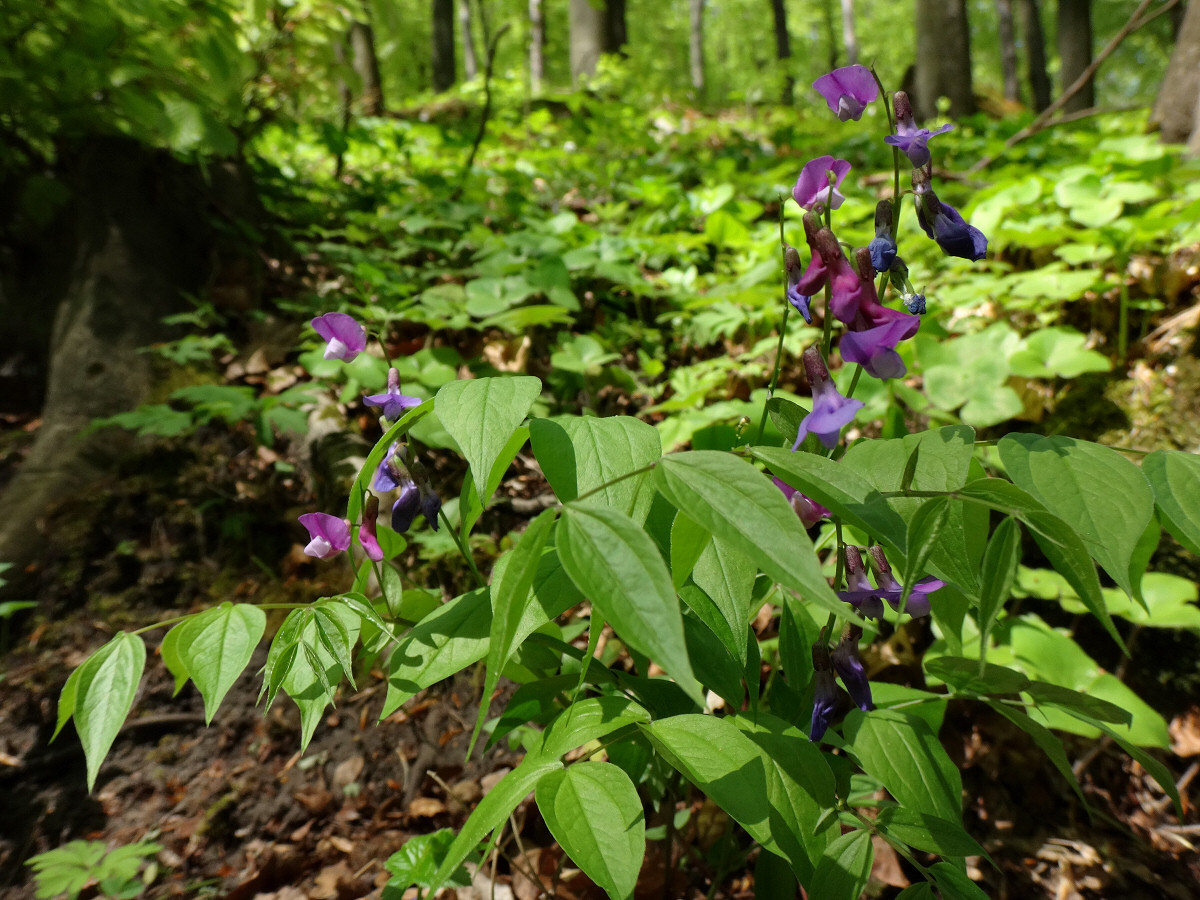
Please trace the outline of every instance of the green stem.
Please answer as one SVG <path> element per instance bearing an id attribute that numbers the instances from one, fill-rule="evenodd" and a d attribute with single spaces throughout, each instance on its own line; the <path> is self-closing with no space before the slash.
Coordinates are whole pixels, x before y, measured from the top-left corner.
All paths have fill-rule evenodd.
<path id="1" fill-rule="evenodd" d="M 774 366 L 772 375 L 768 387 L 755 444 L 761 444 L 768 415 L 767 406 L 775 391 L 781 370 L 786 328 L 791 306 L 785 291 L 784 298 L 784 311 L 780 326 Z M 784 210 L 786 202 L 786 197 L 780 199 L 778 224 L 781 252 L 784 256 L 784 271 L 785 283 L 787 278 L 786 265 L 786 256 L 787 246 L 784 234 Z"/>
<path id="2" fill-rule="evenodd" d="M 443 508 L 439 510 L 439 516 L 444 526 L 448 531 L 477 581 L 480 587 L 486 587 L 486 582 L 477 567 L 472 555 L 464 544 L 455 530 L 452 526 Z"/>
<path id="3" fill-rule="evenodd" d="M 1128 317 L 1129 295 L 1128 285 L 1122 280 L 1120 292 L 1119 309 L 1118 340 L 1118 355 L 1123 365 L 1127 361 L 1128 339 Z"/>
<path id="4" fill-rule="evenodd" d="M 637 476 L 654 469 L 658 465 L 656 461 L 625 473 L 601 484 L 575 497 L 573 502 L 583 500 L 626 479 Z"/>

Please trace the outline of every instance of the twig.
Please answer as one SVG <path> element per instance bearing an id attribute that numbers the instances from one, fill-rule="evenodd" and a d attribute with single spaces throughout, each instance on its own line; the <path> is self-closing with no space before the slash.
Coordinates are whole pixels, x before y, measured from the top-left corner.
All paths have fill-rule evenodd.
<path id="1" fill-rule="evenodd" d="M 460 195 L 465 187 L 467 179 L 472 168 L 479 148 L 485 135 L 487 126 L 490 119 L 492 104 L 492 82 L 494 62 L 499 42 L 511 27 L 511 23 L 505 23 L 494 34 L 487 46 L 484 83 L 485 100 L 478 129 L 469 154 L 464 164 L 459 183 L 455 196 Z"/>
<path id="2" fill-rule="evenodd" d="M 1124 25 L 1074 82 L 1049 106 L 1030 123 L 1009 138 L 1002 149 L 994 155 L 979 160 L 968 172 L 975 173 L 989 166 L 1018 143 L 1048 127 L 1050 121 L 1074 95 L 1078 93 L 1092 78 L 1100 66 L 1132 32 L 1139 29 L 1177 4 L 1180 0 L 1170 0 L 1151 15 L 1143 17 L 1144 12 L 1154 0 L 1143 0 Z"/>

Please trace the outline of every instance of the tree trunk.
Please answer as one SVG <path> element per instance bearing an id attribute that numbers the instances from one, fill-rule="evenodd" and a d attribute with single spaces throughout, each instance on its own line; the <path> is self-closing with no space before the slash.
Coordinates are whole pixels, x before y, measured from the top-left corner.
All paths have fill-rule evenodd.
<path id="1" fill-rule="evenodd" d="M 570 0 L 569 15 L 570 64 L 573 82 L 576 83 L 594 74 L 600 55 L 606 50 L 605 37 L 605 10 L 592 4 L 589 0 Z"/>
<path id="2" fill-rule="evenodd" d="M 950 100 L 949 114 L 954 117 L 968 116 L 975 111 L 971 72 L 970 39 L 966 0 L 916 0 L 916 23 L 917 43 L 914 105 L 920 118 L 929 118 L 936 114 L 938 97 L 945 96 Z"/>
<path id="3" fill-rule="evenodd" d="M 833 0 L 823 0 L 823 9 L 829 50 L 828 65 L 830 71 L 839 67 L 839 55 L 838 51 L 839 45 L 836 34 L 832 4 Z"/>
<path id="4" fill-rule="evenodd" d="M 1049 106 L 1051 101 L 1051 88 L 1047 70 L 1044 32 L 1037 0 L 1023 0 L 1025 41 L 1027 49 L 1027 67 L 1033 107 L 1036 112 L 1041 112 Z"/>
<path id="5" fill-rule="evenodd" d="M 532 94 L 539 94 L 544 78 L 544 56 L 545 26 L 542 8 L 541 0 L 529 0 L 530 39 L 529 44 L 530 85 Z"/>
<path id="6" fill-rule="evenodd" d="M 1065 92 L 1091 64 L 1093 56 L 1092 41 L 1091 0 L 1058 0 L 1057 11 L 1057 41 L 1060 60 L 1061 91 Z M 1066 102 L 1063 108 L 1067 113 L 1088 109 L 1095 106 L 1094 77 Z"/>
<path id="7" fill-rule="evenodd" d="M 432 86 L 434 91 L 439 93 L 447 90 L 454 85 L 456 77 L 454 29 L 454 0 L 432 0 L 432 36 L 431 40 L 432 62 Z"/>
<path id="8" fill-rule="evenodd" d="M 470 0 L 458 0 L 458 16 L 460 29 L 462 36 L 464 63 L 464 76 L 467 81 L 474 79 L 478 73 L 478 58 L 476 52 L 472 28 L 470 5 Z"/>
<path id="9" fill-rule="evenodd" d="M 349 35 L 352 66 L 360 81 L 361 87 L 361 102 L 363 113 L 369 116 L 381 116 L 385 110 L 384 98 L 372 25 L 365 21 L 356 21 L 351 24 Z"/>
<path id="10" fill-rule="evenodd" d="M 842 25 L 843 43 L 847 56 L 848 65 L 855 65 L 858 61 L 858 47 L 855 29 L 853 0 L 841 0 Z"/>
<path id="11" fill-rule="evenodd" d="M 1153 111 L 1152 121 L 1160 126 L 1163 141 L 1175 143 L 1187 141 L 1193 145 L 1200 143 L 1200 117 L 1196 112 L 1200 101 L 1200 0 L 1193 0 L 1188 5 L 1175 47 Z"/>
<path id="12" fill-rule="evenodd" d="M 1004 97 L 1006 101 L 1020 102 L 1020 90 L 1015 32 L 1011 0 L 996 0 L 996 5 L 998 24 L 998 36 L 1000 47 Z"/>
<path id="13" fill-rule="evenodd" d="M 604 52 L 624 55 L 624 49 L 628 42 L 626 7 L 626 0 L 604 0 L 603 6 L 605 17 L 605 35 Z"/>
<path id="14" fill-rule="evenodd" d="M 704 22 L 705 0 L 690 0 L 689 37 L 689 52 L 691 83 L 697 100 L 703 100 L 705 92 Z"/>
<path id="15" fill-rule="evenodd" d="M 787 23 L 786 7 L 784 0 L 771 0 L 776 48 L 776 56 L 783 74 L 782 78 L 780 99 L 782 104 L 786 106 L 792 106 L 794 99 L 794 79 L 790 71 L 790 60 L 791 56 L 790 39 Z"/>

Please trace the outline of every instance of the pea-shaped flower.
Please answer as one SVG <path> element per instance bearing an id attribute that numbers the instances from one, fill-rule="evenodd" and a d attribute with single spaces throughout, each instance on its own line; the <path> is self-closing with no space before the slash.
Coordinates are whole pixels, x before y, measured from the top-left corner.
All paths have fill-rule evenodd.
<path id="1" fill-rule="evenodd" d="M 831 111 L 842 121 L 859 120 L 866 106 L 878 97 L 878 85 L 872 73 L 867 67 L 860 65 L 852 65 L 833 70 L 817 79 L 812 85 L 826 101 Z"/>
<path id="2" fill-rule="evenodd" d="M 324 359 L 338 359 L 348 362 L 353 361 L 366 347 L 366 333 L 362 326 L 349 314 L 333 312 L 311 319 L 311 325 L 327 343 L 324 355 Z"/>
<path id="3" fill-rule="evenodd" d="M 307 513 L 299 517 L 299 521 L 309 531 L 310 541 L 303 551 L 306 555 L 322 559 L 329 559 L 346 550 L 351 542 L 350 528 L 345 520 L 333 515 L 322 513 Z"/>

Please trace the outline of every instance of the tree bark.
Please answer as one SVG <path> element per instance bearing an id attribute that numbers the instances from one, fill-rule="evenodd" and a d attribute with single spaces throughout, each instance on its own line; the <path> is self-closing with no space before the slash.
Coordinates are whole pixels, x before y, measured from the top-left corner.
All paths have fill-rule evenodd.
<path id="1" fill-rule="evenodd" d="M 369 21 L 356 21 L 351 24 L 349 35 L 351 50 L 351 64 L 361 84 L 361 92 L 360 96 L 363 113 L 369 116 L 379 116 L 384 114 L 385 108 L 383 91 L 373 29 Z"/>
<path id="2" fill-rule="evenodd" d="M 1187 141 L 1193 145 L 1200 144 L 1200 116 L 1196 113 L 1200 100 L 1200 0 L 1192 0 L 1188 5 L 1175 47 L 1153 111 L 1152 121 L 1160 127 L 1163 141 L 1175 143 Z"/>
<path id="3" fill-rule="evenodd" d="M 540 92 L 544 78 L 544 58 L 545 26 L 542 8 L 541 0 L 529 0 L 529 14 L 530 28 L 529 51 L 530 82 L 531 92 L 536 95 Z"/>
<path id="4" fill-rule="evenodd" d="M 1093 58 L 1092 39 L 1091 0 L 1058 0 L 1057 11 L 1057 41 L 1060 60 L 1060 73 L 1061 91 L 1065 90 L 1078 79 L 1091 63 Z M 1095 103 L 1094 77 L 1068 100 L 1063 108 L 1066 113 L 1076 112 L 1093 107 Z"/>
<path id="5" fill-rule="evenodd" d="M 786 6 L 784 0 L 771 0 L 776 48 L 776 57 L 783 73 L 780 98 L 783 105 L 792 106 L 794 99 L 794 90 L 795 82 L 790 70 L 790 60 L 791 56 L 790 37 L 787 24 Z"/>
<path id="6" fill-rule="evenodd" d="M 975 111 L 971 72 L 970 39 L 966 0 L 916 0 L 917 60 L 915 78 L 915 107 L 920 118 L 928 118 L 936 114 L 938 97 L 945 96 L 950 100 L 949 114 L 954 117 L 968 116 Z"/>
<path id="7" fill-rule="evenodd" d="M 431 0 L 432 25 L 431 48 L 432 66 L 432 86 L 434 91 L 439 93 L 447 90 L 454 85 L 456 77 L 454 27 L 454 0 Z"/>
<path id="8" fill-rule="evenodd" d="M 697 100 L 703 100 L 705 92 L 704 22 L 705 0 L 690 0 L 689 33 L 689 54 L 691 83 Z"/>
<path id="9" fill-rule="evenodd" d="M 836 33 L 832 5 L 833 0 L 825 0 L 822 4 L 828 41 L 829 54 L 828 61 L 829 71 L 839 67 L 839 44 Z"/>
<path id="10" fill-rule="evenodd" d="M 458 0 L 458 15 L 459 25 L 462 36 L 464 64 L 464 75 L 466 80 L 473 80 L 478 75 L 478 59 L 475 46 L 472 28 L 472 20 L 470 6 L 470 0 Z"/>
<path id="11" fill-rule="evenodd" d="M 1027 49 L 1027 69 L 1033 107 L 1036 112 L 1044 111 L 1051 103 L 1051 88 L 1047 70 L 1044 32 L 1042 27 L 1040 11 L 1037 0 L 1023 0 L 1025 41 Z"/>
<path id="12" fill-rule="evenodd" d="M 604 0 L 603 6 L 605 17 L 605 34 L 604 52 L 608 53 L 624 55 L 624 49 L 628 43 L 626 8 L 626 0 Z"/>
<path id="13" fill-rule="evenodd" d="M 843 43 L 847 56 L 847 65 L 855 65 L 858 61 L 858 46 L 855 29 L 853 0 L 841 0 L 842 27 Z"/>
<path id="14" fill-rule="evenodd" d="M 570 64 L 573 82 L 577 84 L 580 80 L 594 75 L 599 58 L 606 48 L 605 10 L 598 6 L 593 6 L 589 0 L 570 0 L 569 18 Z"/>
<path id="15" fill-rule="evenodd" d="M 1015 31 L 1011 0 L 996 0 L 996 4 L 1003 83 L 1004 99 L 1015 103 L 1020 101 L 1020 90 L 1017 52 L 1015 38 Z"/>

